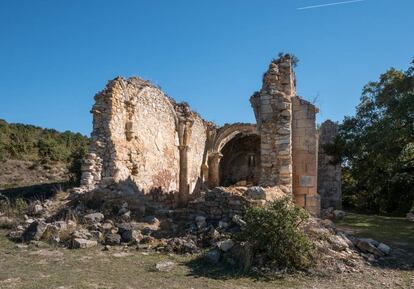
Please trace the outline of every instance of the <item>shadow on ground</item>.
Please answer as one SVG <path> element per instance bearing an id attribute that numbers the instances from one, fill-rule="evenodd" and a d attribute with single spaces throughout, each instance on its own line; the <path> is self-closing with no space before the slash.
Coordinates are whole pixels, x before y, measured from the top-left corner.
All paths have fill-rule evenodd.
<path id="1" fill-rule="evenodd" d="M 201 255 L 196 258 L 186 262 L 183 265 L 187 266 L 190 269 L 189 276 L 198 277 L 205 277 L 213 279 L 226 280 L 231 279 L 235 279 L 243 277 L 246 277 L 246 275 L 236 268 L 231 266 L 227 264 L 221 263 L 214 265 L 210 263 Z M 247 276 L 252 278 L 256 276 L 254 276 Z"/>
<path id="2" fill-rule="evenodd" d="M 414 270 L 414 222 L 411 222 L 404 218 L 370 215 L 365 215 L 353 213 L 348 213 L 344 220 L 337 222 L 337 227 L 358 237 L 371 238 L 388 245 L 392 247 L 391 255 L 385 258 L 376 264 L 374 265 L 379 267 L 412 271 Z"/>
<path id="3" fill-rule="evenodd" d="M 16 200 L 14 199 L 21 198 L 27 200 L 44 200 L 53 197 L 57 192 L 62 190 L 66 190 L 74 186 L 71 182 L 55 182 L 53 183 L 37 184 L 35 185 L 20 187 L 13 188 L 0 190 L 0 194 L 7 197 L 11 200 Z"/>

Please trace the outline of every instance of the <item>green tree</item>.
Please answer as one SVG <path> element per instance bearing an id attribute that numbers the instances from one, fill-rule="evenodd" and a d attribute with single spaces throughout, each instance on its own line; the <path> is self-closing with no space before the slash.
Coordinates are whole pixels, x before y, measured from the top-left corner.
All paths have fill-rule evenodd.
<path id="1" fill-rule="evenodd" d="M 361 99 L 356 111 L 356 115 L 352 117 L 346 117 L 340 127 L 340 136 L 336 144 L 340 148 L 344 169 L 343 187 L 344 191 L 344 204 L 359 209 L 376 213 L 405 213 L 413 206 L 414 196 L 414 61 L 408 71 L 400 71 L 392 68 L 380 76 L 378 81 L 369 83 L 364 87 Z"/>

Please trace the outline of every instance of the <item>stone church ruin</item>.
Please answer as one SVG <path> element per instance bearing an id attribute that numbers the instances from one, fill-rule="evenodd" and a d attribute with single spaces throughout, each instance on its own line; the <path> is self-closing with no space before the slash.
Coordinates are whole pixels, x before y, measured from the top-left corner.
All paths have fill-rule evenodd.
<path id="1" fill-rule="evenodd" d="M 249 98 L 256 118 L 256 124 L 238 123 L 225 125 L 220 127 L 203 119 L 185 104 L 176 102 L 151 83 L 136 77 L 126 79 L 119 77 L 109 82 L 104 90 L 95 96 L 95 103 L 92 109 L 93 117 L 92 141 L 89 154 L 83 166 L 82 185 L 86 190 L 111 188 L 108 192 L 124 197 L 150 200 L 169 207 L 182 207 L 214 187 L 247 187 L 258 186 L 292 196 L 296 203 L 317 216 L 320 212 L 321 204 L 340 208 L 340 167 L 334 164 L 318 145 L 333 141 L 336 132 L 331 122 L 322 125 L 318 132 L 316 125 L 317 107 L 296 95 L 296 81 L 291 57 L 286 55 L 272 61 L 263 77 L 262 87 Z"/>

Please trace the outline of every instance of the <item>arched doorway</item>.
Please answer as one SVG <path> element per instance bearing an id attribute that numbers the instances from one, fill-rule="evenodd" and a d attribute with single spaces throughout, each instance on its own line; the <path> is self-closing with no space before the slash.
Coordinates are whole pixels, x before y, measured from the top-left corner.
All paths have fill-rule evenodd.
<path id="1" fill-rule="evenodd" d="M 221 155 L 222 155 L 219 166 L 220 186 L 225 186 L 238 185 L 242 186 L 251 185 L 258 185 L 260 174 L 260 136 L 256 134 L 247 134 L 240 133 L 236 135 L 225 144 L 221 150 Z"/>

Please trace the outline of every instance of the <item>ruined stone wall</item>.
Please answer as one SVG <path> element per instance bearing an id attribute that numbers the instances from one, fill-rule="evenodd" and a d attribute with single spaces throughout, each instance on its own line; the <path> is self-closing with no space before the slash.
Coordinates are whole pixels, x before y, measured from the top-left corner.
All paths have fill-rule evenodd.
<path id="1" fill-rule="evenodd" d="M 337 209 L 342 209 L 342 201 L 341 178 L 342 174 L 341 169 L 341 163 L 334 163 L 334 157 L 327 153 L 325 146 L 333 143 L 337 134 L 337 125 L 333 122 L 328 120 L 321 124 L 319 131 L 319 151 L 318 174 L 318 191 L 321 197 L 321 205 L 322 209 L 326 209 L 330 207 Z"/>
<path id="2" fill-rule="evenodd" d="M 94 127 L 89 155 L 83 169 L 83 184 L 92 187 L 99 185 L 104 186 L 111 183 L 126 183 L 131 184 L 135 187 L 134 191 L 145 194 L 175 191 L 179 191 L 181 185 L 190 189 L 185 193 L 192 193 L 198 183 L 206 145 L 206 127 L 205 122 L 185 105 L 177 104 L 159 89 L 148 82 L 135 77 L 128 79 L 118 78 L 110 82 L 105 90 L 95 97 L 96 103 L 92 111 L 94 115 Z"/>
<path id="3" fill-rule="evenodd" d="M 93 108 L 94 124 L 90 152 L 83 166 L 82 185 L 89 190 L 99 187 L 118 192 L 122 195 L 127 193 L 133 196 L 138 193 L 160 203 L 185 205 L 200 191 L 205 189 L 207 185 L 211 188 L 224 184 L 222 179 L 228 179 L 229 184 L 237 183 L 241 181 L 248 185 L 252 184 L 280 189 L 285 194 L 292 195 L 292 190 L 298 203 L 317 215 L 319 208 L 319 201 L 316 188 L 317 180 L 317 141 L 315 123 L 316 107 L 296 96 L 296 81 L 293 69 L 292 57 L 286 55 L 272 61 L 263 77 L 262 89 L 250 98 L 258 124 L 229 124 L 219 128 L 205 121 L 184 103 L 177 103 L 152 84 L 139 78 L 134 77 L 129 79 L 117 78 L 109 82 L 105 90 L 95 96 L 96 103 Z M 326 176 L 320 186 L 322 190 L 329 186 L 330 177 Z M 128 188 L 123 187 L 119 189 L 113 184 L 127 184 Z M 241 141 L 246 137 L 247 143 Z"/>
<path id="4" fill-rule="evenodd" d="M 320 201 L 317 192 L 317 176 L 318 140 L 316 126 L 316 115 L 318 111 L 314 105 L 298 97 L 292 97 L 293 116 L 292 123 L 292 146 L 293 168 L 293 192 L 296 203 L 305 208 L 313 214 L 318 215 L 320 211 Z"/>
<path id="5" fill-rule="evenodd" d="M 261 90 L 253 95 L 250 100 L 254 110 L 261 139 L 261 179 L 260 184 L 264 186 L 283 186 L 286 190 L 291 192 L 292 186 L 292 154 L 291 131 L 292 115 L 291 98 L 296 95 L 295 86 L 295 78 L 292 61 L 289 56 L 285 56 L 271 62 L 269 68 L 263 78 L 263 85 Z"/>

